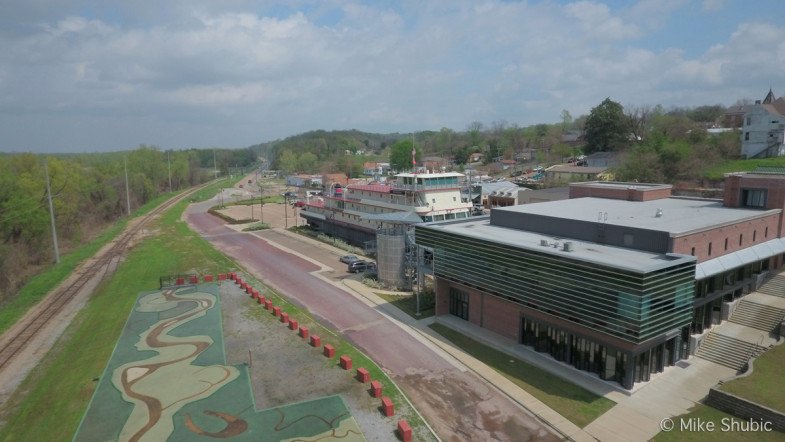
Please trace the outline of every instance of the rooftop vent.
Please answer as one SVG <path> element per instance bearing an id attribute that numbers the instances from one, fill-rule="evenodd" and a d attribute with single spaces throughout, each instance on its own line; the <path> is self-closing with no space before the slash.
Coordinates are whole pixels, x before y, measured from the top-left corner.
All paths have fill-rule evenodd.
<path id="1" fill-rule="evenodd" d="M 659 217 L 658 218 L 663 216 L 663 209 L 661 208 L 657 208 L 656 212 L 655 217 Z"/>
<path id="2" fill-rule="evenodd" d="M 546 239 L 541 239 L 540 241 L 540 245 L 543 246 L 547 246 L 549 245 L 549 241 Z"/>

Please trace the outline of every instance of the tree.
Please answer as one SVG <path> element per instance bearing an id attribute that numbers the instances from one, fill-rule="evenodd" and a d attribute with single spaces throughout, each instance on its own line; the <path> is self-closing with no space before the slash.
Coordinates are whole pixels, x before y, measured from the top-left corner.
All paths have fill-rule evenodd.
<path id="1" fill-rule="evenodd" d="M 571 128 L 573 122 L 573 118 L 569 111 L 565 109 L 563 109 L 561 113 L 562 126 L 562 130 L 566 132 L 567 131 Z"/>
<path id="2" fill-rule="evenodd" d="M 280 169 L 287 173 L 291 173 L 297 171 L 298 160 L 296 154 L 291 151 L 287 149 L 282 152 L 280 156 L 278 161 Z"/>
<path id="3" fill-rule="evenodd" d="M 300 155 L 298 162 L 299 170 L 308 173 L 312 173 L 314 170 L 318 161 L 317 156 L 310 152 L 305 152 Z"/>
<path id="4" fill-rule="evenodd" d="M 413 142 L 409 139 L 405 139 L 397 142 L 390 148 L 390 164 L 392 169 L 399 171 L 410 170 L 412 167 L 412 158 Z M 415 148 L 415 157 L 418 161 L 420 157 L 420 150 Z"/>
<path id="5" fill-rule="evenodd" d="M 585 135 L 587 143 L 585 149 L 586 153 L 591 153 L 604 151 L 619 150 L 625 145 L 629 132 L 628 127 L 626 123 L 627 119 L 624 114 L 623 107 L 618 103 L 607 98 L 600 104 L 591 110 L 585 124 Z"/>

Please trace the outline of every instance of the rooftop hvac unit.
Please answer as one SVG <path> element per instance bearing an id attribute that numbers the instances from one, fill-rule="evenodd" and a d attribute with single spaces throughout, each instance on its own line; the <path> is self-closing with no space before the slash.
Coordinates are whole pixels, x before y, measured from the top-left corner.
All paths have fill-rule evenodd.
<path id="1" fill-rule="evenodd" d="M 548 240 L 546 239 L 541 239 L 540 241 L 540 245 L 543 246 L 548 246 L 549 244 Z"/>
<path id="2" fill-rule="evenodd" d="M 563 250 L 567 252 L 570 252 L 574 251 L 574 244 L 571 242 L 564 242 L 563 246 Z"/>

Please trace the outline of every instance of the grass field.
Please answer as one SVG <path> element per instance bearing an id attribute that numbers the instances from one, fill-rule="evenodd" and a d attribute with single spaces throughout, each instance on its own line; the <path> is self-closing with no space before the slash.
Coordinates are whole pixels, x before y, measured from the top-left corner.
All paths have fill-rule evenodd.
<path id="1" fill-rule="evenodd" d="M 779 345 L 766 352 L 753 362 L 753 373 L 749 376 L 733 380 L 725 383 L 721 386 L 721 390 L 725 391 L 781 412 L 785 412 L 785 390 L 782 385 L 782 370 L 785 365 L 785 345 Z"/>
<path id="2" fill-rule="evenodd" d="M 785 440 L 785 434 L 774 431 L 736 431 L 745 427 L 739 427 L 742 420 L 705 405 L 696 405 L 689 413 L 671 418 L 675 428 L 667 432 L 663 431 L 652 439 L 657 442 L 680 441 L 700 441 L 725 442 L 740 441 L 772 442 Z M 703 431 L 696 431 L 694 426 L 690 430 L 690 422 L 694 425 L 699 422 L 704 423 Z M 708 431 L 706 426 L 710 421 L 714 427 L 713 431 Z"/>
<path id="3" fill-rule="evenodd" d="M 727 173 L 747 171 L 751 171 L 758 167 L 785 167 L 785 157 L 777 157 L 775 158 L 739 160 L 728 160 L 709 169 L 704 173 L 704 177 L 713 180 L 719 180 L 723 179 L 723 175 Z"/>
<path id="4" fill-rule="evenodd" d="M 159 276 L 192 272 L 203 274 L 222 273 L 237 266 L 190 229 L 179 219 L 188 202 L 181 202 L 158 219 L 152 227 L 156 234 L 139 243 L 109 281 L 103 283 L 56 344 L 54 348 L 31 373 L 8 403 L 0 405 L 0 414 L 6 424 L 0 430 L 0 440 L 46 441 L 71 439 L 89 402 L 139 292 L 157 289 Z M 374 379 L 382 379 L 386 386 L 385 391 L 397 405 L 405 400 L 397 388 L 388 388 L 394 384 L 377 366 L 358 350 L 309 319 L 314 329 L 323 334 L 323 339 L 336 347 L 336 355 L 346 354 L 351 356 L 357 367 L 365 365 Z M 277 302 L 285 305 L 285 311 L 302 318 L 311 318 L 307 314 L 278 296 Z M 221 182 L 190 197 L 192 201 L 208 198 L 215 194 Z M 406 416 L 414 427 L 424 425 L 417 415 Z"/>
<path id="5" fill-rule="evenodd" d="M 583 388 L 513 357 L 508 354 L 482 344 L 446 326 L 436 323 L 429 326 L 435 331 L 469 354 L 493 368 L 520 387 L 578 426 L 583 428 L 616 404 L 612 401 L 596 395 Z"/>
<path id="6" fill-rule="evenodd" d="M 393 295 L 377 292 L 375 294 L 406 313 L 415 319 L 421 319 L 430 317 L 435 314 L 435 306 L 431 305 L 427 307 L 423 306 L 423 300 L 421 300 L 420 316 L 415 315 L 417 311 L 416 298 L 414 295 Z"/>

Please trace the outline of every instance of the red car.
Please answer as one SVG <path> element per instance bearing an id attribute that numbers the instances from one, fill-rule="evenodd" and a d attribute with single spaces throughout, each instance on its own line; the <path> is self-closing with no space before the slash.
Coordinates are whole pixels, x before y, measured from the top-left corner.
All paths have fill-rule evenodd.
<path id="1" fill-rule="evenodd" d="M 301 201 L 297 201 L 292 204 L 294 208 L 295 207 L 303 207 L 305 206 L 305 202 Z"/>

